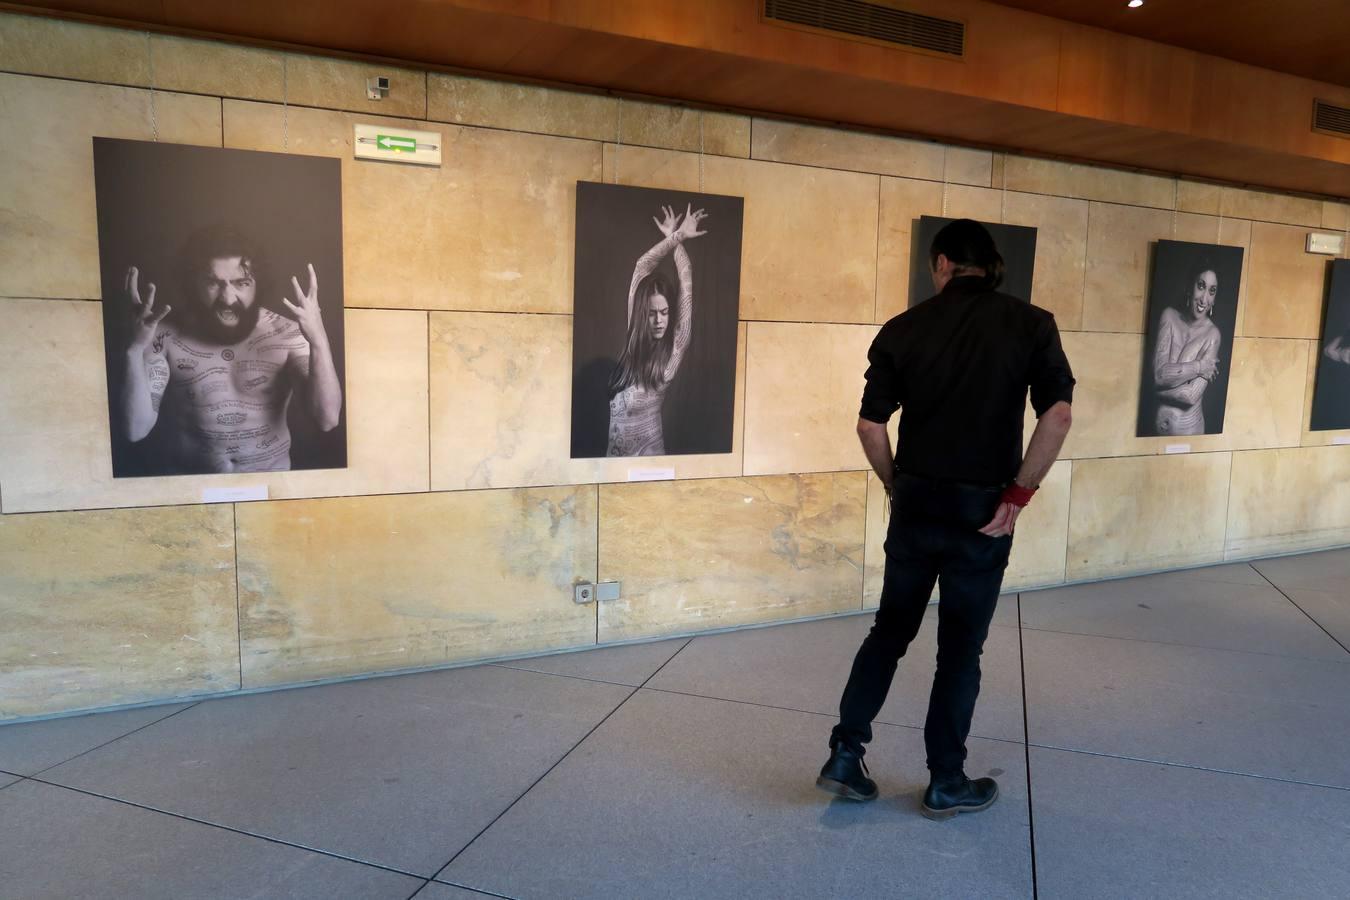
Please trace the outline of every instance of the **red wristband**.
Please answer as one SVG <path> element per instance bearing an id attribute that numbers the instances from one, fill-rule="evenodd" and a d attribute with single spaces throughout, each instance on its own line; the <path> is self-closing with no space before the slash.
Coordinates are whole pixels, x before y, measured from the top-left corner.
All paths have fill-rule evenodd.
<path id="1" fill-rule="evenodd" d="M 1031 501 L 1037 489 L 1024 487 L 1014 482 L 1005 488 L 1000 502 L 1012 504 L 1020 508 L 1026 507 Z"/>

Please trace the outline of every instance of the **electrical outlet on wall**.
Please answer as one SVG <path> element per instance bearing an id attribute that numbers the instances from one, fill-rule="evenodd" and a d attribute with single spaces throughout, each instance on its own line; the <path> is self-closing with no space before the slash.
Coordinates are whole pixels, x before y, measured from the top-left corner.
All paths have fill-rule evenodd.
<path id="1" fill-rule="evenodd" d="M 616 581 L 594 584 L 585 582 L 574 585 L 574 602 L 580 604 L 595 602 L 611 601 L 619 599 L 621 594 L 621 583 Z"/>

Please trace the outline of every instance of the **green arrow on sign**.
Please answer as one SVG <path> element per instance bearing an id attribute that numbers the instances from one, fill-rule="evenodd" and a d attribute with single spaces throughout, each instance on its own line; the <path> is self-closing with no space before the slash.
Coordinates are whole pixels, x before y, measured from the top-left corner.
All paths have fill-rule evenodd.
<path id="1" fill-rule="evenodd" d="M 415 152 L 417 148 L 416 141 L 414 138 L 387 135 L 377 135 L 377 147 L 381 149 L 397 152 Z"/>

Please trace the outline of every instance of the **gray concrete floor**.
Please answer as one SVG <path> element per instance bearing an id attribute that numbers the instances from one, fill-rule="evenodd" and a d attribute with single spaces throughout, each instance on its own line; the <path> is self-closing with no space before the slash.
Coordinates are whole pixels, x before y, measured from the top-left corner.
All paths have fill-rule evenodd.
<path id="1" fill-rule="evenodd" d="M 840 690 L 869 615 L 460 669 L 0 727 L 0 897 L 27 898 L 510 898 L 1147 897 L 1350 897 L 1350 549 L 1291 558 L 1006 596 L 986 647 L 983 693 L 973 726 L 968 773 L 998 777 L 1003 796 L 989 812 L 934 824 L 916 812 L 924 783 L 922 725 L 934 646 L 932 613 L 899 673 L 867 757 L 882 796 L 870 805 L 832 801 L 813 787 Z"/>

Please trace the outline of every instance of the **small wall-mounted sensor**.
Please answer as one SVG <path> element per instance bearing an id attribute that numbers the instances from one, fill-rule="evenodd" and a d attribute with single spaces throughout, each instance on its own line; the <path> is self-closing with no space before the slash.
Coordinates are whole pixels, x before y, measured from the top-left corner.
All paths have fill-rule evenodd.
<path id="1" fill-rule="evenodd" d="M 368 99 L 378 101 L 388 96 L 390 89 L 390 79 L 385 76 L 367 78 L 367 95 Z"/>

